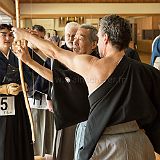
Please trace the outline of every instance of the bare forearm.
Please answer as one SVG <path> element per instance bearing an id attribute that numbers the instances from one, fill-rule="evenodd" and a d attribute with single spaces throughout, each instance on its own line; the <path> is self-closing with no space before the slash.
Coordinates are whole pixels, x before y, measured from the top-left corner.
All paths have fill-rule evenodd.
<path id="1" fill-rule="evenodd" d="M 26 40 L 32 43 L 37 46 L 38 49 L 39 47 L 39 51 L 40 50 L 49 57 L 54 59 L 58 59 L 61 63 L 63 63 L 70 68 L 73 69 L 71 66 L 74 66 L 72 65 L 73 61 L 73 58 L 75 55 L 76 54 L 70 51 L 65 50 L 59 47 L 53 43 L 51 42 L 40 38 L 27 32 L 26 33 L 24 37 Z"/>
<path id="2" fill-rule="evenodd" d="M 24 39 L 28 41 L 37 46 L 37 49 L 38 47 L 40 51 L 41 50 L 46 55 L 51 58 L 55 58 L 55 54 L 53 54 L 57 51 L 58 47 L 51 42 L 38 37 L 27 32 L 26 32 L 24 36 Z"/>
<path id="3" fill-rule="evenodd" d="M 75 58 L 77 56 L 76 53 L 62 49 L 54 44 L 55 43 L 49 42 L 51 41 L 44 40 L 36 36 L 31 34 L 31 33 L 25 31 L 25 30 L 14 28 L 12 28 L 13 32 L 14 32 L 15 40 L 16 41 L 23 39 L 27 40 L 28 41 L 37 46 L 37 48 L 38 48 L 49 57 L 54 59 L 58 59 L 58 60 L 66 65 L 70 69 L 75 71 L 74 57 Z"/>
<path id="4" fill-rule="evenodd" d="M 53 75 L 51 70 L 41 65 L 35 61 L 31 59 L 30 61 L 25 64 L 27 65 L 40 75 L 44 78 L 51 82 L 53 81 L 53 76 L 51 75 Z"/>

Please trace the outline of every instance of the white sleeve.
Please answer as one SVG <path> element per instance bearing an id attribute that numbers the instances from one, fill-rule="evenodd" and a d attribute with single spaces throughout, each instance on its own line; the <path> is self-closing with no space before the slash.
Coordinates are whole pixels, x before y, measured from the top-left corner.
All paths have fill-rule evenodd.
<path id="1" fill-rule="evenodd" d="M 152 51 L 153 53 L 153 49 L 155 41 L 160 38 L 160 35 L 158 36 L 153 40 L 152 45 Z"/>
<path id="2" fill-rule="evenodd" d="M 160 70 L 160 57 L 157 57 L 154 62 L 154 65 L 153 66 L 159 70 Z"/>

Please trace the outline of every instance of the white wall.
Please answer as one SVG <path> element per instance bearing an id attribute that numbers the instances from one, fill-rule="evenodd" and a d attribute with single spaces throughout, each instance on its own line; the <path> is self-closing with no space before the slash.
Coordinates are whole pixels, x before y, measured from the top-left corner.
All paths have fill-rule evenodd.
<path id="1" fill-rule="evenodd" d="M 42 15 L 44 16 L 50 14 L 62 14 L 67 16 L 67 14 L 112 14 L 160 14 L 160 3 L 48 3 L 50 4 L 42 3 L 37 3 L 35 4 L 29 3 L 25 4 L 21 4 L 21 15 L 33 15 L 31 16 L 38 15 Z"/>
<path id="2" fill-rule="evenodd" d="M 59 18 L 62 14 L 63 17 L 71 16 L 72 15 L 73 17 L 78 15 L 79 16 L 88 15 L 86 20 L 85 18 L 85 23 L 90 23 L 96 26 L 99 21 L 98 17 L 97 19 L 91 14 L 95 15 L 116 14 L 121 14 L 126 15 L 124 14 L 139 15 L 147 15 L 156 14 L 160 15 L 160 3 L 47 3 L 49 4 L 43 3 L 37 3 L 35 4 L 29 3 L 25 4 L 21 4 L 21 16 L 22 18 L 26 18 L 27 16 L 28 20 L 26 22 L 26 26 L 29 25 L 39 24 L 44 26 L 48 31 L 48 32 L 52 32 L 51 29 L 55 29 L 63 33 L 64 27 L 59 27 L 58 16 Z M 134 19 L 130 18 L 131 23 L 134 23 Z M 47 20 L 44 19 L 46 18 Z M 30 23 L 29 21 L 30 18 Z"/>

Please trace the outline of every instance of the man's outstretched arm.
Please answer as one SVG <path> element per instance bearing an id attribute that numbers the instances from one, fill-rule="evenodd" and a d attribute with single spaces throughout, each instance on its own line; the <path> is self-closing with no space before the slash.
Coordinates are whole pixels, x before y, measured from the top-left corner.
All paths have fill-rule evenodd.
<path id="1" fill-rule="evenodd" d="M 53 81 L 53 77 L 52 73 L 53 74 L 51 70 L 41 65 L 35 61 L 31 58 L 29 52 L 28 53 L 28 48 L 25 44 L 25 46 L 21 47 L 23 46 L 19 46 L 15 52 L 14 52 L 16 56 L 20 59 L 27 65 L 40 75 L 44 78 L 51 82 Z"/>
<path id="2" fill-rule="evenodd" d="M 28 41 L 37 46 L 37 48 L 38 48 L 49 57 L 54 59 L 58 59 L 59 61 L 63 63 L 70 68 L 71 66 L 69 65 L 73 63 L 70 61 L 73 61 L 74 57 L 76 54 L 70 51 L 69 51 L 62 49 L 56 45 L 52 42 L 42 39 L 28 32 L 27 30 L 15 28 L 13 27 L 12 29 L 14 34 L 15 40 L 16 41 L 24 39 Z"/>
<path id="3" fill-rule="evenodd" d="M 13 32 L 14 32 L 15 40 L 16 41 L 24 39 L 34 44 L 35 45 L 44 53 L 49 57 L 54 59 L 58 59 L 61 63 L 65 64 L 68 68 L 74 71 L 84 77 L 85 80 L 92 85 L 93 85 L 90 81 L 95 74 L 97 67 L 96 63 L 97 63 L 99 59 L 95 57 L 88 55 L 82 54 L 84 55 L 79 55 L 73 52 L 62 49 L 54 44 L 54 43 L 42 39 L 37 37 L 38 36 L 33 35 L 25 30 L 22 29 L 12 28 Z M 36 62 L 30 61 L 27 63 L 25 62 L 27 65 L 34 69 L 35 65 L 39 65 L 34 63 Z M 37 66 L 36 72 L 40 74 L 41 73 L 37 71 L 41 68 L 37 68 Z M 24 61 L 23 58 L 22 61 Z M 45 76 L 44 78 L 46 78 Z M 29 63 L 31 64 L 28 64 Z"/>

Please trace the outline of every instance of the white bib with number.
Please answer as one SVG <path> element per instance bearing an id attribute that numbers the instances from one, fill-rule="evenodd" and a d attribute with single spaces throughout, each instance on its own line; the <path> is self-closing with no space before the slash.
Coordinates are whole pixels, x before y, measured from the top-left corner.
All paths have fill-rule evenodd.
<path id="1" fill-rule="evenodd" d="M 7 96 L 5 97 L 0 97 L 0 116 L 16 115 L 15 114 L 15 97 L 13 96 Z"/>

